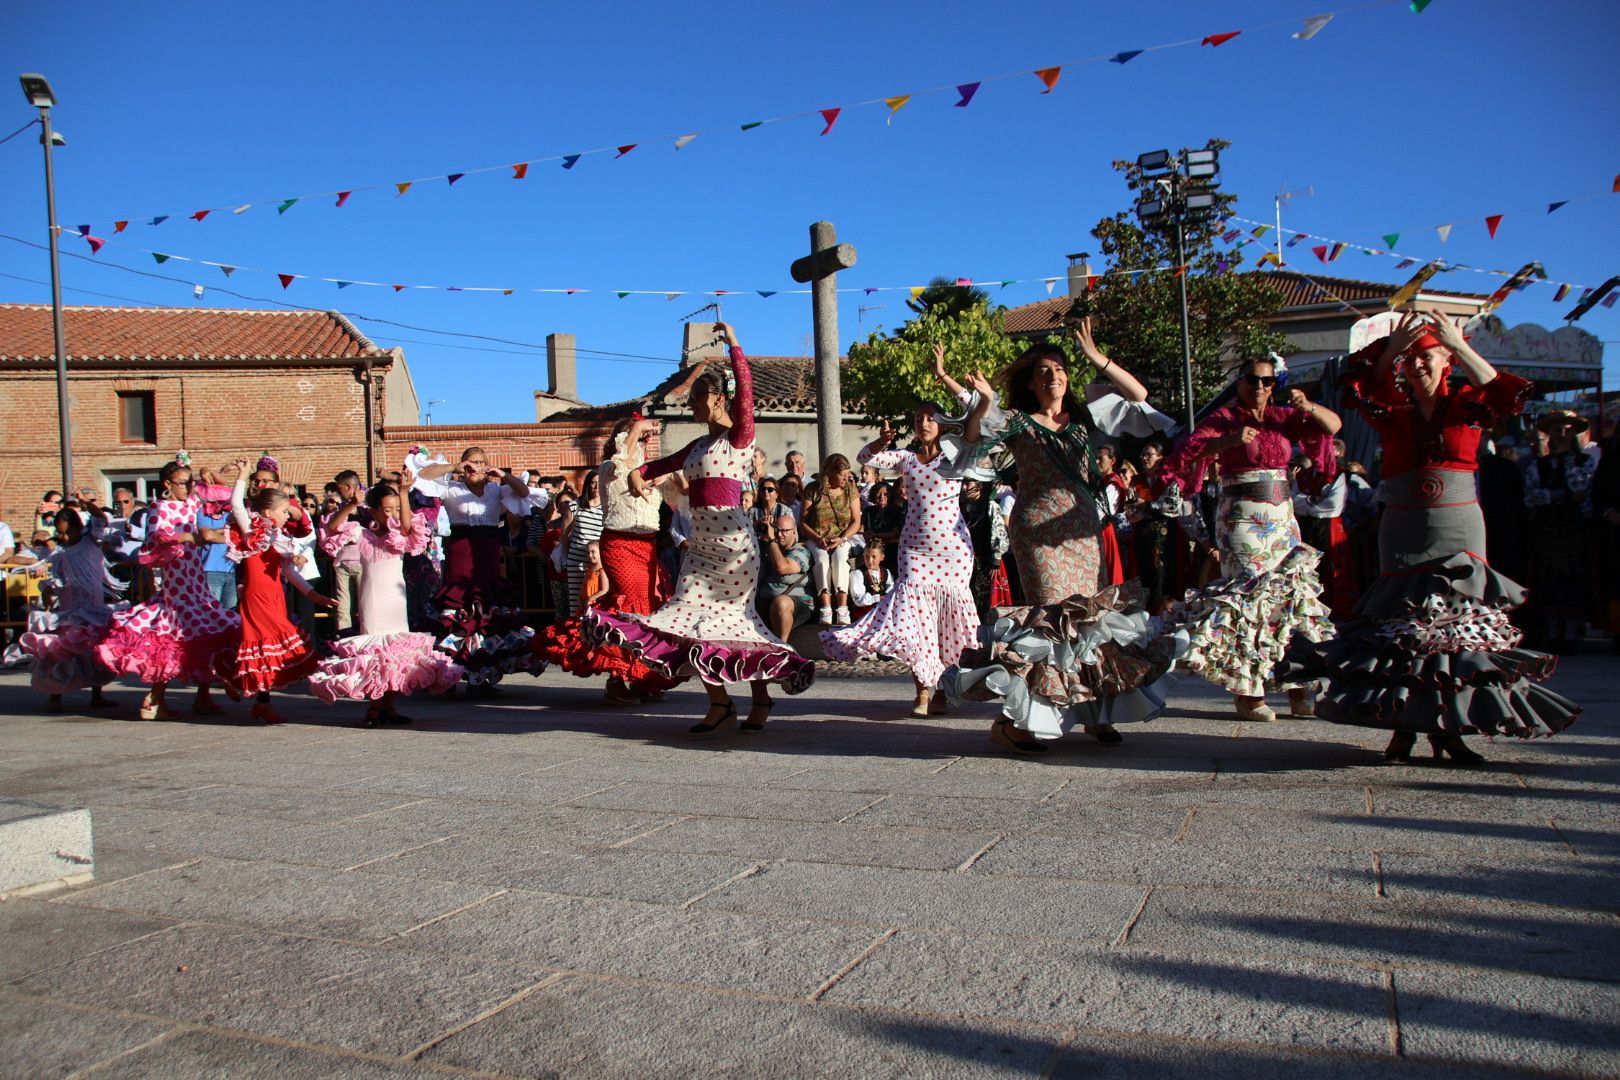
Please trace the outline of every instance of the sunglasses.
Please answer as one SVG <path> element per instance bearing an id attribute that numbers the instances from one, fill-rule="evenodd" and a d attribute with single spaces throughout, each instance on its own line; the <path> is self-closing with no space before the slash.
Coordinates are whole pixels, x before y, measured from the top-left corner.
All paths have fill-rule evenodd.
<path id="1" fill-rule="evenodd" d="M 1263 376 L 1252 374 L 1247 374 L 1243 376 L 1245 382 L 1252 386 L 1259 387 L 1268 387 L 1275 386 L 1278 381 L 1276 375 L 1268 376 Z"/>
<path id="2" fill-rule="evenodd" d="M 778 491 L 778 488 L 774 486 L 767 487 L 763 487 L 761 490 L 766 493 L 774 493 Z"/>

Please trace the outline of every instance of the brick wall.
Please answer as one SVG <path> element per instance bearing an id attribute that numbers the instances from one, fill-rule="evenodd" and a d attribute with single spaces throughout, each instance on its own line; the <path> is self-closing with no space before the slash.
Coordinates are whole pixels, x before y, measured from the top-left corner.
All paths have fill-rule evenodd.
<path id="1" fill-rule="evenodd" d="M 386 467 L 397 467 L 412 446 L 421 445 L 441 454 L 454 463 L 466 447 L 480 446 L 493 466 L 506 469 L 538 469 L 542 475 L 565 475 L 577 484 L 586 471 L 599 465 L 604 457 L 603 450 L 614 423 L 612 419 L 587 421 L 549 421 L 544 423 L 505 425 L 447 425 L 391 427 L 383 431 Z M 659 442 L 656 433 L 649 445 L 651 455 L 657 456 Z"/>

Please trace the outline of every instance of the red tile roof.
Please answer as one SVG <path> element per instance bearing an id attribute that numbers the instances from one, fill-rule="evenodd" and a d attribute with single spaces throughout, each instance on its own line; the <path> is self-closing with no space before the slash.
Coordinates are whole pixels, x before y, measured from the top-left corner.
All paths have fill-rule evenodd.
<path id="1" fill-rule="evenodd" d="M 389 354 L 366 338 L 341 313 L 329 312 L 69 306 L 64 308 L 64 335 L 70 360 L 128 360 L 132 361 L 193 360 L 346 360 L 370 358 L 386 360 Z M 51 307 L 44 305 L 0 304 L 0 363 L 55 360 Z"/>
<path id="2" fill-rule="evenodd" d="M 756 413 L 785 412 L 816 413 L 815 361 L 813 357 L 793 356 L 749 356 L 753 376 Z M 557 420 L 581 420 L 622 416 L 634 411 L 650 412 L 667 403 L 684 406 L 684 402 L 666 403 L 664 398 L 689 375 L 689 368 L 681 367 L 674 370 L 658 384 L 640 397 L 604 405 L 584 405 L 557 413 L 546 422 Z M 863 403 L 845 397 L 844 408 L 847 413 L 859 413 Z M 840 356 L 840 366 L 847 366 L 848 357 Z"/>

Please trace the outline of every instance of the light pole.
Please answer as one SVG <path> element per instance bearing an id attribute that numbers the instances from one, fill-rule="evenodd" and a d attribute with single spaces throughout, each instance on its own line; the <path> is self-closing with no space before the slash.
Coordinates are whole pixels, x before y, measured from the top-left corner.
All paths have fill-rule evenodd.
<path id="1" fill-rule="evenodd" d="M 53 148 L 55 140 L 51 127 L 50 110 L 56 101 L 50 85 L 42 74 L 21 74 L 20 83 L 28 102 L 39 110 L 42 129 L 41 141 L 44 148 L 45 180 L 48 217 L 48 235 L 51 271 L 54 344 L 55 349 L 62 483 L 64 494 L 75 490 L 73 483 L 66 354 L 60 278 L 59 242 L 54 195 Z"/>
<path id="2" fill-rule="evenodd" d="M 426 404 L 426 409 L 424 419 L 424 426 L 432 426 L 432 408 L 434 405 L 447 403 L 447 399 L 430 399 Z"/>
<path id="3" fill-rule="evenodd" d="M 1195 425 L 1195 407 L 1190 342 L 1185 243 L 1186 225 L 1208 221 L 1219 211 L 1215 190 L 1219 185 L 1218 150 L 1212 149 L 1186 150 L 1179 159 L 1164 150 L 1142 153 L 1136 160 L 1144 186 L 1135 208 L 1143 227 L 1166 232 L 1174 236 L 1180 301 L 1181 332 L 1183 348 L 1183 385 L 1186 431 L 1191 432 Z"/>

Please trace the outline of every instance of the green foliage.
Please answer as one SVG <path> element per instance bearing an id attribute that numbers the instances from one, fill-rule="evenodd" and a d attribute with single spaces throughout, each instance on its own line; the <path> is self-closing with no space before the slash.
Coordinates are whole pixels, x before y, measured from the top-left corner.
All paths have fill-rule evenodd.
<path id="1" fill-rule="evenodd" d="M 911 415 L 918 404 L 927 401 L 947 402 L 947 391 L 933 375 L 933 346 L 943 344 L 947 371 L 960 382 L 975 369 L 989 376 L 1008 365 L 1030 342 L 1011 339 L 1005 332 L 1006 307 L 992 305 L 982 293 L 965 305 L 937 302 L 922 305 L 922 312 L 889 337 L 881 328 L 849 348 L 849 363 L 843 375 L 843 392 L 847 401 L 864 400 L 867 422 L 875 424 L 887 419 L 902 427 L 909 425 Z M 1070 354 L 1076 379 L 1088 378 L 1089 366 L 1083 359 L 1076 361 L 1072 340 L 1053 338 L 1054 342 Z M 970 291 L 950 285 L 946 288 L 964 293 Z"/>
<path id="2" fill-rule="evenodd" d="M 1242 273 L 1245 255 L 1251 259 L 1266 250 L 1261 244 L 1233 250 L 1222 245 L 1215 221 L 1187 225 L 1185 240 L 1189 321 L 1195 402 L 1202 406 L 1230 382 L 1230 367 L 1243 358 L 1285 349 L 1286 339 L 1267 322 L 1281 307 L 1281 296 L 1259 275 Z M 1093 316 L 1095 338 L 1104 352 L 1121 362 L 1147 386 L 1153 404 L 1179 419 L 1184 413 L 1179 281 L 1172 272 L 1137 274 L 1134 284 L 1129 275 L 1100 275 L 1095 288 L 1077 299 L 1069 317 Z M 1146 232 L 1131 213 L 1121 212 L 1100 221 L 1092 231 L 1112 268 L 1125 269 L 1177 265 L 1174 232 Z M 1133 193 L 1145 186 L 1135 162 L 1115 161 L 1114 168 L 1124 174 Z M 1237 198 L 1223 192 L 1219 197 L 1224 212 Z M 1207 146 L 1224 150 L 1229 143 L 1212 139 Z"/>

